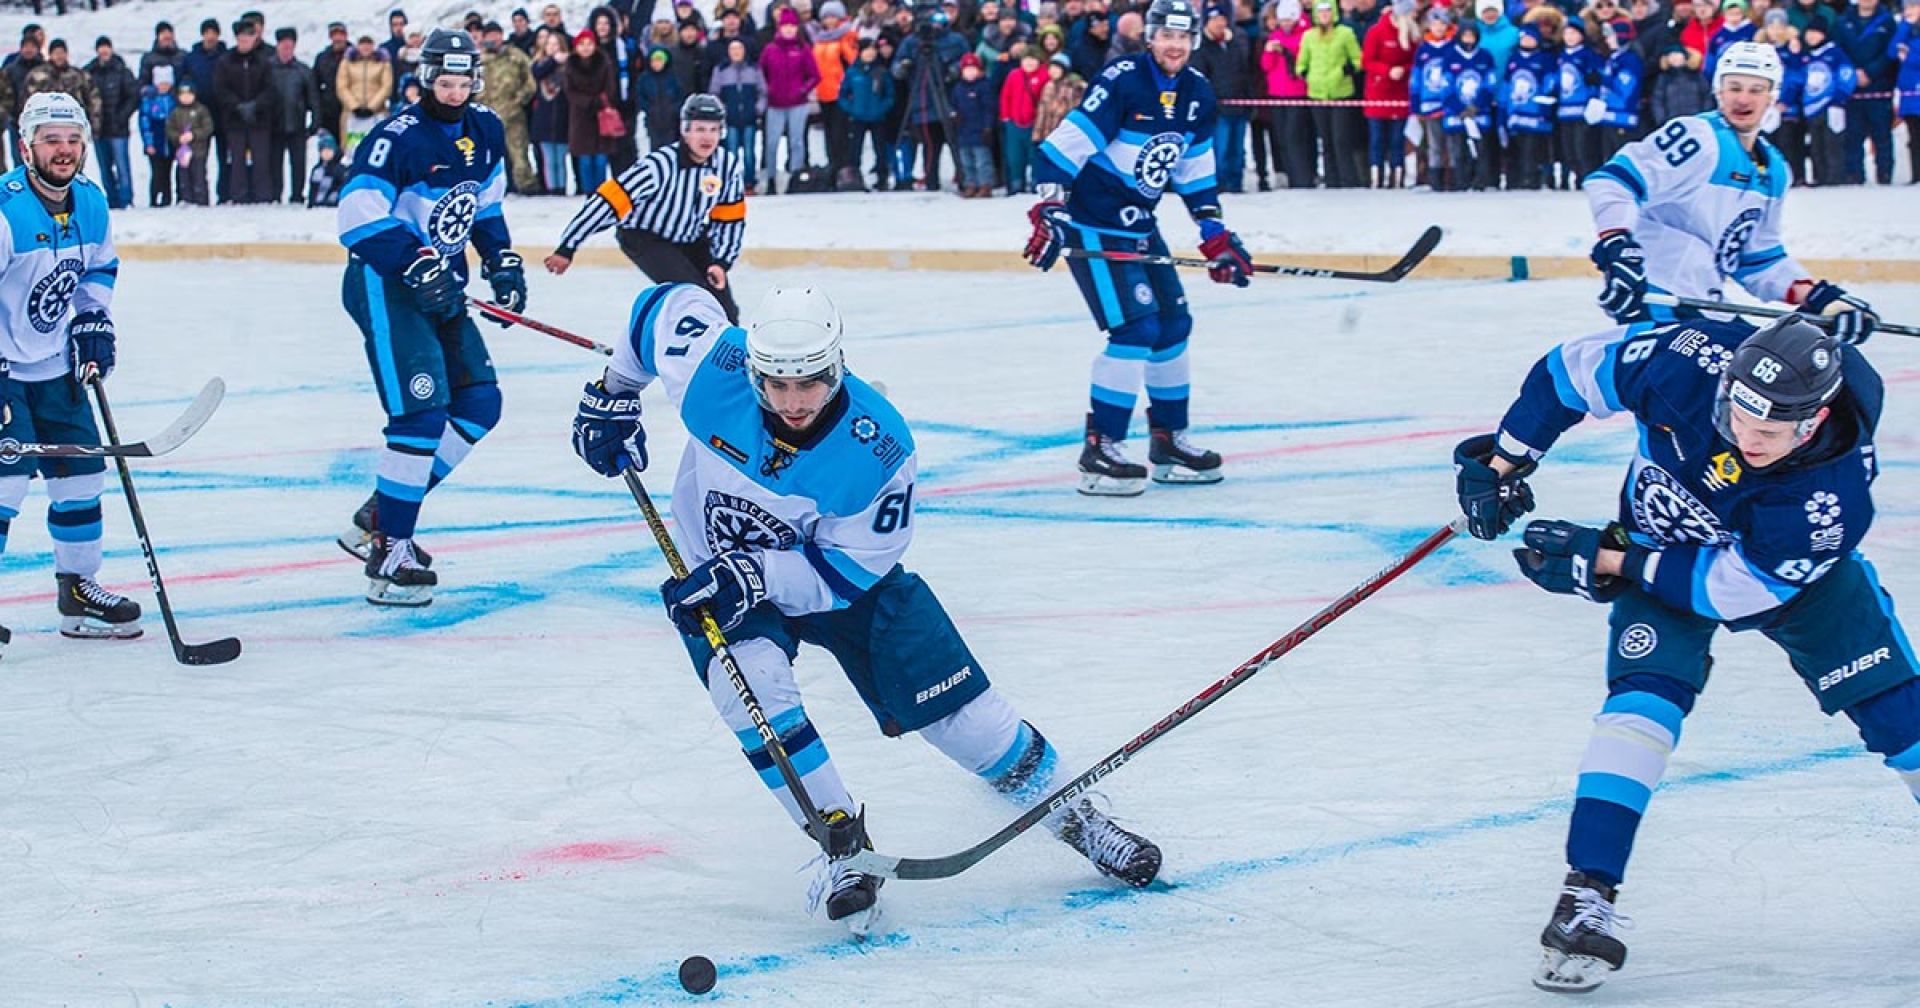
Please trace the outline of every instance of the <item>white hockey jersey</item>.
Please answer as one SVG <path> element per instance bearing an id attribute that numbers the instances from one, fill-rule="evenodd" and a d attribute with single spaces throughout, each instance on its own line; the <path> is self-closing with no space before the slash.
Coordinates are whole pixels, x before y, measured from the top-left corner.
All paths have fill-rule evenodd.
<path id="1" fill-rule="evenodd" d="M 770 603 L 792 616 L 843 608 L 866 592 L 896 565 L 910 542 L 916 458 L 912 438 L 902 418 L 877 391 L 850 373 L 809 439 L 797 445 L 777 441 L 766 427 L 746 366 L 745 329 L 732 325 L 710 292 L 691 284 L 665 284 L 645 290 L 635 301 L 627 338 L 619 343 L 607 373 L 607 386 L 617 392 L 643 388 L 659 378 L 690 434 L 671 495 L 674 514 L 684 534 L 678 546 L 691 566 L 727 550 L 751 550 L 764 565 Z"/>
<path id="2" fill-rule="evenodd" d="M 92 182 L 77 175 L 70 187 L 71 212 L 57 216 L 50 214 L 29 183 L 24 166 L 0 175 L 0 251 L 6 257 L 0 268 L 0 358 L 7 360 L 12 377 L 24 381 L 45 381 L 68 373 L 69 324 L 76 311 L 109 309 L 119 263 L 109 232 L 107 203 L 103 192 Z"/>
<path id="3" fill-rule="evenodd" d="M 1785 251 L 1781 237 L 1782 201 L 1793 179 L 1783 157 L 1765 138 L 1757 139 L 1751 157 L 1719 112 L 1674 118 L 1644 139 L 1628 144 L 1583 182 L 1597 231 L 1629 229 L 1644 248 L 1649 292 L 1721 300 L 1726 280 L 1733 280 L 1761 299 L 1784 301 L 1789 286 L 1810 274 Z"/>

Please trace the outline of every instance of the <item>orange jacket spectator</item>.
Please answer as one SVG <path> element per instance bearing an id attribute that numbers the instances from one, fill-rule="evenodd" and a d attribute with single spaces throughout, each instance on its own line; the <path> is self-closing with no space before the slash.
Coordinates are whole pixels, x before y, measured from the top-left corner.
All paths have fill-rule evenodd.
<path id="1" fill-rule="evenodd" d="M 816 87 L 816 97 L 821 102 L 837 102 L 847 67 L 858 58 L 858 37 L 851 22 L 845 19 L 845 7 L 837 0 L 830 0 L 821 7 L 820 21 L 806 27 L 820 75 L 820 81 Z"/>

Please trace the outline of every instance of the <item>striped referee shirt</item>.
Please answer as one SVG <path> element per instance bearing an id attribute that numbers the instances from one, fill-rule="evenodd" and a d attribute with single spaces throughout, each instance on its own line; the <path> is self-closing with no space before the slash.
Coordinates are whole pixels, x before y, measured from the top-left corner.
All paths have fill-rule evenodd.
<path id="1" fill-rule="evenodd" d="M 614 225 L 644 231 L 674 243 L 687 243 L 706 237 L 714 262 L 730 270 L 742 251 L 745 222 L 745 188 L 740 157 L 722 146 L 703 164 L 695 164 L 677 140 L 648 153 L 616 178 L 601 183 L 563 232 L 558 251 L 569 256 L 590 237 Z"/>

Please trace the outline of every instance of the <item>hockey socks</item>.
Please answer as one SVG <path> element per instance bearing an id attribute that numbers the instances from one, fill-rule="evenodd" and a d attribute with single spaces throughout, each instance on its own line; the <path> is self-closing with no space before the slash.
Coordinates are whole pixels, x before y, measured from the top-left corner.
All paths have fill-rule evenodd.
<path id="1" fill-rule="evenodd" d="M 435 452 L 432 469 L 426 488 L 430 492 L 466 459 L 472 448 L 498 424 L 502 409 L 502 400 L 497 384 L 488 383 L 462 387 L 453 392 L 446 425 Z"/>
<path id="2" fill-rule="evenodd" d="M 102 515 L 100 496 L 104 481 L 103 472 L 83 475 L 47 478 L 45 482 L 50 500 L 47 522 L 53 545 L 56 572 L 90 576 L 99 572 L 102 555 Z"/>
<path id="3" fill-rule="evenodd" d="M 1615 690 L 1594 720 L 1594 730 L 1580 768 L 1575 804 L 1566 847 L 1568 865 L 1609 886 L 1621 882 L 1637 828 L 1680 737 L 1682 722 L 1691 706 L 1694 695 L 1676 682 L 1653 676 L 1638 676 L 1614 682 Z"/>
<path id="4" fill-rule="evenodd" d="M 433 409 L 391 418 L 384 430 L 386 443 L 380 457 L 377 473 L 375 514 L 378 531 L 393 539 L 409 539 L 414 533 L 420 507 L 429 484 L 447 415 L 443 409 Z"/>

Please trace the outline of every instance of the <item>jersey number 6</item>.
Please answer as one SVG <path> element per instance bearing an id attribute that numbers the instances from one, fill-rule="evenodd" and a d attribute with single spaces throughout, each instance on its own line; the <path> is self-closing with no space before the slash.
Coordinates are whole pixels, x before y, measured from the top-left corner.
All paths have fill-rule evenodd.
<path id="1" fill-rule="evenodd" d="M 1655 147 L 1664 153 L 1667 161 L 1672 166 L 1680 166 L 1700 151 L 1700 144 L 1698 140 L 1688 135 L 1685 123 L 1675 119 L 1653 138 Z"/>

